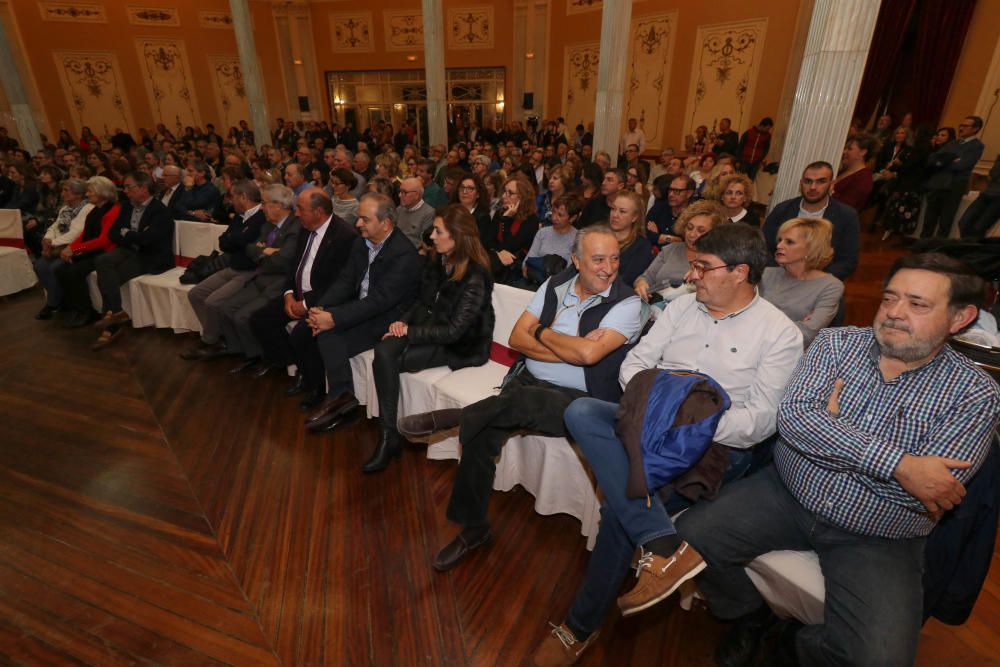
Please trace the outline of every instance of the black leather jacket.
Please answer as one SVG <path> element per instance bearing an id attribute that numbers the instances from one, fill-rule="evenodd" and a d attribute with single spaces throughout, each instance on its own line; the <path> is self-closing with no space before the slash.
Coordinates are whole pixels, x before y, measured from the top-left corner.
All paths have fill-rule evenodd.
<path id="1" fill-rule="evenodd" d="M 411 344 L 436 344 L 444 346 L 448 366 L 453 370 L 485 364 L 489 357 L 495 318 L 492 303 L 493 282 L 487 271 L 472 263 L 461 281 L 450 280 L 440 261 L 429 261 L 424 269 L 417 301 L 403 319 L 408 325 L 407 338 Z"/>

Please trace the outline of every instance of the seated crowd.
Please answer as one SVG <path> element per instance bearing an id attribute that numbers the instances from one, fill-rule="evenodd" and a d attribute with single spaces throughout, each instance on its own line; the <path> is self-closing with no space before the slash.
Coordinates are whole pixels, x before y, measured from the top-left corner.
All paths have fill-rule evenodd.
<path id="1" fill-rule="evenodd" d="M 61 312 L 67 328 L 97 323 L 97 350 L 118 339 L 129 321 L 119 290 L 131 278 L 172 268 L 174 219 L 223 223 L 217 266 L 187 294 L 201 327 L 199 342 L 180 355 L 191 363 L 233 357 L 232 374 L 259 377 L 295 366 L 297 375 L 284 394 L 298 397 L 308 431 L 331 432 L 359 420 L 350 361 L 372 349 L 381 428 L 364 473 L 383 471 L 410 441 L 457 427 L 462 454 L 446 514 L 458 531 L 433 560 L 433 568 L 447 571 L 493 539 L 487 513 L 498 460 L 508 436 L 520 430 L 572 438 L 581 449 L 602 493 L 600 533 L 572 607 L 532 657 L 537 665 L 572 665 L 592 643 L 615 601 L 625 617 L 661 602 L 694 577 L 715 616 L 737 622 L 716 653 L 721 665 L 752 665 L 772 616 L 742 568 L 760 554 L 780 549 L 815 550 L 826 580 L 825 622 L 787 633 L 785 645 L 804 664 L 910 664 L 920 628 L 923 555 L 929 533 L 961 499 L 989 452 L 1000 413 L 1000 387 L 945 343 L 976 320 L 983 293 L 983 280 L 960 262 L 935 253 L 903 257 L 890 270 L 872 327 L 840 327 L 844 282 L 858 267 L 860 242 L 858 211 L 872 193 L 863 169 L 877 142 L 865 133 L 851 134 L 839 175 L 828 162 L 811 162 L 801 175 L 799 196 L 777 204 L 762 222 L 753 202 L 751 177 L 764 163 L 773 123 L 767 118 L 740 138 L 725 122 L 717 135 L 699 127 L 686 144 L 686 159 L 665 150 L 653 170 L 641 157 L 646 138 L 632 119 L 615 166 L 579 126 L 570 138 L 560 118 L 535 134 L 512 122 L 504 131 L 459 129 L 453 147 L 432 146 L 425 158 L 414 145 L 414 127 L 379 124 L 360 135 L 352 128 L 280 121 L 269 145 L 256 150 L 245 122 L 223 137 L 191 128 L 178 140 L 161 126 L 138 140 L 117 131 L 107 155 L 89 130 L 79 143 L 67 136 L 32 159 L 6 151 L 10 198 L 22 212 L 25 237 L 47 297 L 39 319 Z M 463 408 L 399 416 L 400 374 L 446 366 L 453 370 L 487 363 L 495 324 L 492 295 L 497 282 L 536 291 L 510 333 L 509 346 L 520 354 L 496 394 Z M 670 493 L 669 482 L 704 465 L 708 489 L 699 499 Z M 665 438 L 702 447 L 668 476 L 669 454 L 660 447 Z M 951 206 L 962 155 L 954 148 L 938 160 L 953 173 L 937 207 Z M 101 303 L 91 307 L 85 279 L 95 271 Z M 885 167 L 904 180 L 900 147 Z M 973 116 L 961 130 L 971 138 L 983 123 Z M 619 597 L 630 568 L 636 571 L 636 586 Z"/>

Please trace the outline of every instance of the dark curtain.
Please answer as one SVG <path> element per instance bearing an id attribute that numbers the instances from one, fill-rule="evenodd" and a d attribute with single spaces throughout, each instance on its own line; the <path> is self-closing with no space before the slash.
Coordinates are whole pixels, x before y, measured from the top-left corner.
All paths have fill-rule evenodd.
<path id="1" fill-rule="evenodd" d="M 976 4 L 976 0 L 944 0 L 920 3 L 916 20 L 916 43 L 912 58 L 913 80 L 920 83 L 912 92 L 911 110 L 916 120 L 937 125 L 939 121 L 954 75 Z"/>
<path id="2" fill-rule="evenodd" d="M 855 109 L 854 115 L 867 123 L 883 98 L 893 72 L 898 65 L 900 50 L 906 36 L 908 27 L 918 0 L 883 0 L 880 9 Z"/>

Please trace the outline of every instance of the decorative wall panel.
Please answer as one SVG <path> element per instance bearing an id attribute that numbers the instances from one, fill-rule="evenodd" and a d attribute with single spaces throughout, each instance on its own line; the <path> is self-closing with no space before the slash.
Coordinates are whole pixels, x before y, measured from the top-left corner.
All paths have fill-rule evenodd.
<path id="1" fill-rule="evenodd" d="M 64 93 L 75 123 L 75 134 L 79 135 L 83 126 L 89 127 L 97 134 L 107 134 L 119 127 L 133 131 L 132 115 L 127 101 L 125 82 L 122 77 L 116 56 L 110 52 L 56 51 L 54 55 Z"/>
<path id="2" fill-rule="evenodd" d="M 199 25 L 204 28 L 233 29 L 233 21 L 231 16 L 228 12 L 202 11 L 199 14 Z"/>
<path id="3" fill-rule="evenodd" d="M 128 14 L 129 22 L 135 25 L 152 26 L 179 26 L 180 22 L 177 8 L 154 7 L 128 6 L 126 9 Z"/>
<path id="4" fill-rule="evenodd" d="M 695 42 L 696 48 L 681 141 L 699 125 L 706 125 L 711 133 L 717 128 L 718 120 L 723 117 L 731 117 L 733 130 L 741 132 L 752 124 L 753 120 L 747 117 L 752 105 L 767 26 L 767 18 L 750 21 L 702 26 L 698 28 Z"/>
<path id="5" fill-rule="evenodd" d="M 494 31 L 493 10 L 492 6 L 453 8 L 448 10 L 447 22 L 448 28 L 448 48 L 453 49 L 483 49 L 492 48 L 494 43 L 493 35 Z"/>
<path id="6" fill-rule="evenodd" d="M 569 127 L 574 127 L 579 123 L 587 124 L 594 121 L 596 99 L 600 42 L 566 45 L 564 59 L 563 97 L 565 101 L 564 116 Z"/>
<path id="7" fill-rule="evenodd" d="M 224 132 L 230 127 L 237 126 L 240 120 L 250 120 L 248 101 L 241 65 L 238 57 L 227 55 L 208 56 L 215 93 L 222 115 L 219 129 Z"/>
<path id="8" fill-rule="evenodd" d="M 664 124 L 668 100 L 669 81 L 677 26 L 677 12 L 641 16 L 632 19 L 629 43 L 631 44 L 627 69 L 628 84 L 625 91 L 622 133 L 629 118 L 637 118 L 646 136 L 648 150 L 660 150 L 666 143 Z"/>
<path id="9" fill-rule="evenodd" d="M 385 33 L 385 47 L 387 51 L 412 51 L 416 49 L 423 49 L 423 20 L 422 13 L 418 10 L 387 10 L 383 12 Z"/>
<path id="10" fill-rule="evenodd" d="M 58 21 L 79 23 L 83 22 L 92 23 L 107 23 L 107 17 L 103 5 L 97 4 L 66 2 L 37 2 L 43 20 L 50 21 Z"/>
<path id="11" fill-rule="evenodd" d="M 200 117 L 191 77 L 191 72 L 183 41 L 170 39 L 138 38 L 136 42 L 139 56 L 139 61 L 155 121 L 164 124 L 170 129 L 181 133 L 186 125 L 198 126 L 205 120 Z"/>
<path id="12" fill-rule="evenodd" d="M 566 0 L 567 6 L 567 14 L 574 14 L 592 11 L 602 10 L 603 6 L 602 0 Z"/>
<path id="13" fill-rule="evenodd" d="M 354 12 L 350 13 L 338 13 L 330 15 L 331 31 L 331 48 L 333 52 L 344 52 L 348 53 L 369 52 L 374 50 L 372 15 L 370 12 Z"/>

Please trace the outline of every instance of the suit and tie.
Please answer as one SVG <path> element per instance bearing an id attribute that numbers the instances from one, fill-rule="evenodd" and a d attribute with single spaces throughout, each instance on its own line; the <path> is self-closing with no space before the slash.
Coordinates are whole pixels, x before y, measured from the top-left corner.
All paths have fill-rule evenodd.
<path id="1" fill-rule="evenodd" d="M 142 274 L 159 274 L 174 266 L 173 240 L 174 232 L 174 221 L 166 207 L 155 196 L 138 206 L 129 200 L 123 204 L 116 220 L 109 231 L 109 238 L 117 247 L 109 252 L 103 254 L 95 260 L 98 286 L 102 296 L 102 311 L 116 313 L 122 310 L 120 288 L 129 280 Z"/>
<path id="2" fill-rule="evenodd" d="M 291 333 L 291 343 L 296 363 L 300 369 L 307 389 L 316 392 L 323 388 L 324 367 L 331 397 L 336 397 L 352 388 L 349 358 L 375 347 L 392 322 L 400 320 L 417 296 L 423 268 L 423 259 L 402 231 L 394 230 L 383 242 L 381 247 L 373 257 L 375 250 L 364 238 L 355 240 L 346 265 L 337 278 L 315 304 L 332 314 L 335 327 L 314 337 L 306 322 L 300 322 Z"/>
<path id="3" fill-rule="evenodd" d="M 921 238 L 928 238 L 934 236 L 945 238 L 949 236 L 953 222 L 962 199 L 968 190 L 972 173 L 985 148 L 982 141 L 974 136 L 963 139 L 957 139 L 946 144 L 929 156 L 928 165 L 937 168 L 926 184 L 927 198 L 924 223 L 921 232 Z"/>
<path id="4" fill-rule="evenodd" d="M 273 365 L 286 366 L 292 363 L 292 353 L 286 327 L 291 320 L 285 312 L 285 294 L 290 294 L 295 301 L 302 301 L 307 309 L 315 304 L 343 268 L 358 234 L 354 227 L 334 214 L 323 229 L 322 237 L 317 240 L 320 230 L 312 231 L 302 228 L 298 235 L 293 258 L 275 296 L 270 299 L 267 304 L 252 314 L 249 319 L 250 331 L 260 347 L 263 358 Z"/>

